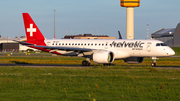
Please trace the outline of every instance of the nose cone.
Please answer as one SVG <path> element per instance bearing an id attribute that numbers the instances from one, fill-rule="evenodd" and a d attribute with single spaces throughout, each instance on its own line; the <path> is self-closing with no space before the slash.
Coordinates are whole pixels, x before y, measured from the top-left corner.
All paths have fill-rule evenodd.
<path id="1" fill-rule="evenodd" d="M 167 52 L 168 55 L 171 56 L 175 55 L 175 54 L 174 50 L 170 48 Z"/>
<path id="2" fill-rule="evenodd" d="M 169 54 L 174 55 L 175 55 L 175 51 L 173 49 L 171 53 Z"/>

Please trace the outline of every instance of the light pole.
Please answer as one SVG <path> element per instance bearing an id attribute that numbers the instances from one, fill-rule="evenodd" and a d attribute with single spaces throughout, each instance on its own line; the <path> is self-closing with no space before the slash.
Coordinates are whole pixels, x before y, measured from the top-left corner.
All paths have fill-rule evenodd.
<path id="1" fill-rule="evenodd" d="M 53 10 L 54 12 L 54 40 L 55 38 L 55 11 L 57 10 Z"/>

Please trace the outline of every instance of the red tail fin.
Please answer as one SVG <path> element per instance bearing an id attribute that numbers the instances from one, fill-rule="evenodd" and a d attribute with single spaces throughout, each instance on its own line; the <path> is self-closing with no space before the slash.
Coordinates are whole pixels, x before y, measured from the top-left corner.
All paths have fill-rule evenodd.
<path id="1" fill-rule="evenodd" d="M 46 39 L 44 37 L 34 22 L 28 13 L 22 13 L 24 21 L 25 30 L 27 38 L 27 43 L 30 43 L 38 45 L 45 45 L 44 40 Z"/>

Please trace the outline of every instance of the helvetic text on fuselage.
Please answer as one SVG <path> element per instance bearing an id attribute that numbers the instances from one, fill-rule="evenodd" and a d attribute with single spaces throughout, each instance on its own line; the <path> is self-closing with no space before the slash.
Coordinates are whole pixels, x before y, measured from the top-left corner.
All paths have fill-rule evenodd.
<path id="1" fill-rule="evenodd" d="M 140 41 L 132 42 L 125 42 L 127 41 L 120 42 L 116 42 L 114 41 L 110 44 L 111 48 L 112 46 L 120 48 L 125 47 L 123 48 L 129 47 L 127 48 L 132 48 L 132 50 L 142 50 L 143 48 L 143 46 L 141 46 L 145 43 Z"/>

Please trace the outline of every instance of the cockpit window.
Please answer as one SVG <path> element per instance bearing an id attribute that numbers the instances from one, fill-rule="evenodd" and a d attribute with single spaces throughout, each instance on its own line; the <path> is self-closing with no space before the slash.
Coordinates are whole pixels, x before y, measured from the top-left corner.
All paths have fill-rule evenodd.
<path id="1" fill-rule="evenodd" d="M 168 46 L 164 43 L 157 43 L 156 46 Z"/>
<path id="2" fill-rule="evenodd" d="M 161 46 L 168 46 L 164 43 L 161 43 Z"/>
<path id="3" fill-rule="evenodd" d="M 160 46 L 160 43 L 157 43 L 156 46 Z"/>

